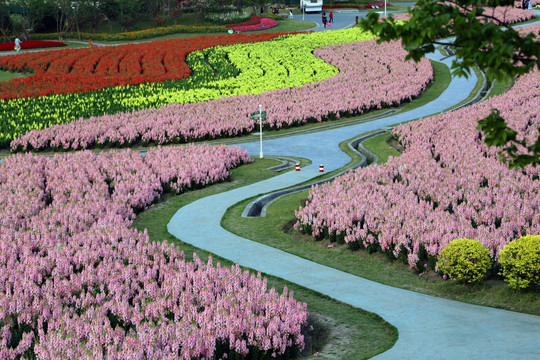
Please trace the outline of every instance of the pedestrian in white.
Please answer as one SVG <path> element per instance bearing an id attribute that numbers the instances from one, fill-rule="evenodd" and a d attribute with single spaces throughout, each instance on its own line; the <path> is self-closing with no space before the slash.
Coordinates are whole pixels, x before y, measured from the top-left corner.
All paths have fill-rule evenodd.
<path id="1" fill-rule="evenodd" d="M 17 52 L 19 52 L 21 49 L 21 40 L 17 37 L 15 40 L 15 47 Z"/>
<path id="2" fill-rule="evenodd" d="M 291 9 L 289 12 L 289 18 L 292 19 L 293 17 L 293 13 Z"/>

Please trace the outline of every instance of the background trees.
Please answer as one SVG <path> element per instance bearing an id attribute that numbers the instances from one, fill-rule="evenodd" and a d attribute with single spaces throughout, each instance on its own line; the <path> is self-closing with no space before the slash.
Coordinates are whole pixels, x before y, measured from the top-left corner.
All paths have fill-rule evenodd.
<path id="1" fill-rule="evenodd" d="M 162 25 L 166 18 L 179 18 L 182 14 L 182 9 L 189 8 L 196 12 L 200 19 L 203 19 L 210 9 L 217 6 L 234 5 L 241 0 L 14 0 L 4 7 L 2 5 L 6 1 L 0 1 L 0 28 L 2 24 L 1 17 L 2 9 L 6 8 L 10 16 L 5 17 L 6 21 L 10 20 L 14 25 L 12 26 L 5 22 L 4 27 L 20 33 L 35 32 L 56 32 L 61 33 L 81 27 L 94 31 L 98 29 L 99 24 L 105 21 L 118 22 L 124 30 L 130 30 L 144 16 L 151 18 L 156 25 Z"/>

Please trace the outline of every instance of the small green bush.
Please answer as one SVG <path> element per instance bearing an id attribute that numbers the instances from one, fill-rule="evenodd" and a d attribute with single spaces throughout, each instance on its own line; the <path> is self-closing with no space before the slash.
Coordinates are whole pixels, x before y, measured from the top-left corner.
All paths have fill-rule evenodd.
<path id="1" fill-rule="evenodd" d="M 477 282 L 484 279 L 491 266 L 490 253 L 479 241 L 464 238 L 451 241 L 448 246 L 441 251 L 437 264 L 440 272 L 446 275 L 451 279 L 463 283 L 470 283 Z"/>
<path id="2" fill-rule="evenodd" d="M 515 289 L 526 289 L 535 286 L 540 286 L 540 235 L 528 235 L 522 237 L 507 244 L 500 253 L 499 263 L 501 264 L 501 274 L 511 287 Z"/>

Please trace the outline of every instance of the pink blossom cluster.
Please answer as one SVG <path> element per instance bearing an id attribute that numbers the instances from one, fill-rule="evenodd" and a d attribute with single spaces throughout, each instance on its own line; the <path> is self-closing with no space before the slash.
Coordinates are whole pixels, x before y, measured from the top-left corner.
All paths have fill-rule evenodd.
<path id="1" fill-rule="evenodd" d="M 537 37 L 537 41 L 539 36 L 540 38 L 540 23 L 534 23 L 534 24 L 521 27 L 514 29 L 517 31 L 523 36 L 528 34 L 531 33 L 535 34 Z"/>
<path id="2" fill-rule="evenodd" d="M 537 138 L 540 121 L 540 72 L 536 71 L 521 77 L 508 93 L 470 107 L 399 126 L 393 132 L 405 149 L 400 157 L 392 158 L 385 164 L 372 166 L 349 173 L 328 184 L 313 188 L 305 205 L 296 211 L 297 227 L 312 233 L 316 238 L 328 234 L 351 244 L 353 248 L 377 248 L 397 258 L 405 254 L 410 267 L 423 268 L 430 259 L 436 258 L 442 249 L 452 240 L 459 238 L 478 239 L 488 248 L 495 259 L 505 244 L 523 235 L 540 233 L 540 167 L 530 167 L 521 171 L 511 170 L 497 156 L 500 149 L 487 147 L 483 141 L 483 133 L 476 129 L 479 119 L 486 117 L 492 109 L 498 109 L 512 128 L 529 141 Z"/>
<path id="3" fill-rule="evenodd" d="M 172 245 L 160 242 L 151 242 L 146 234 L 130 228 L 135 210 L 146 207 L 160 195 L 166 183 L 180 191 L 191 184 L 222 180 L 228 176 L 227 169 L 249 160 L 246 152 L 236 148 L 203 146 L 153 148 L 144 156 L 130 150 L 97 154 L 88 151 L 47 157 L 28 154 L 11 156 L 0 163 L 0 200 L 3 210 L 0 214 L 0 359 L 34 358 L 47 359 L 180 359 L 221 358 L 230 352 L 245 355 L 251 350 L 278 355 L 290 348 L 304 346 L 300 328 L 307 319 L 306 306 L 295 301 L 286 289 L 282 295 L 267 287 L 266 280 L 242 270 L 238 265 L 228 268 L 213 266 L 211 258 L 206 264 L 195 256 L 194 262 L 185 261 L 184 254 Z M 191 181 L 179 181 L 182 176 L 190 176 Z"/>
<path id="4" fill-rule="evenodd" d="M 12 141 L 11 150 L 20 150 L 53 148 L 68 149 L 82 149 L 105 144 L 116 144 L 123 146 L 139 141 L 161 144 L 172 142 L 182 142 L 208 138 L 230 137 L 251 132 L 256 124 L 248 115 L 254 111 L 253 104 L 262 104 L 268 115 L 266 127 L 278 129 L 284 126 L 300 125 L 310 121 L 318 121 L 349 114 L 360 114 L 370 109 L 379 109 L 384 106 L 409 101 L 419 95 L 432 79 L 433 73 L 429 61 L 425 59 L 418 63 L 403 60 L 406 53 L 398 42 L 377 45 L 375 40 L 317 48 L 314 54 L 341 70 L 337 75 L 320 82 L 308 84 L 302 87 L 281 89 L 257 95 L 246 95 L 195 103 L 166 105 L 160 108 L 83 119 L 41 130 L 34 130 Z M 293 68 L 290 76 L 294 76 Z"/>
<path id="5" fill-rule="evenodd" d="M 500 6 L 493 8 L 486 8 L 482 16 L 491 16 L 495 18 L 499 19 L 503 22 L 501 23 L 512 24 L 530 20 L 536 17 L 536 15 L 533 11 L 529 10 L 516 8 L 511 6 Z"/>
<path id="6" fill-rule="evenodd" d="M 484 12 L 482 16 L 488 16 L 493 17 L 499 19 L 506 24 L 512 24 L 527 21 L 535 18 L 536 14 L 532 11 L 524 9 L 517 8 L 510 6 L 500 6 L 492 8 L 484 8 Z M 407 21 L 411 19 L 411 14 L 407 13 L 392 15 L 395 20 L 403 20 Z M 492 21 L 489 18 L 488 21 Z"/>
<path id="7" fill-rule="evenodd" d="M 233 26 L 230 28 L 236 31 L 241 32 L 254 31 L 276 27 L 279 24 L 276 20 L 268 18 L 263 17 L 258 24 Z"/>

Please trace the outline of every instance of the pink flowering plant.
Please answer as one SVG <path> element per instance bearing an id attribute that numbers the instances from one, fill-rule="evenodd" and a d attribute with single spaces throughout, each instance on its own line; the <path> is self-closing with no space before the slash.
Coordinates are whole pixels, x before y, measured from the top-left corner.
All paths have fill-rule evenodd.
<path id="1" fill-rule="evenodd" d="M 257 24 L 245 25 L 239 25 L 231 26 L 230 28 L 235 31 L 241 32 L 254 31 L 276 27 L 279 24 L 276 20 L 268 18 L 261 18 L 259 23 Z"/>
<path id="2" fill-rule="evenodd" d="M 493 21 L 499 25 L 503 22 L 506 24 L 513 24 L 530 20 L 535 18 L 536 14 L 532 11 L 518 8 L 510 6 L 499 6 L 491 8 L 485 8 L 484 16 L 490 16 L 496 19 L 500 19 L 500 21 L 489 19 L 486 21 Z M 411 14 L 407 13 L 392 15 L 393 19 L 397 21 L 402 20 L 408 21 L 411 17 Z"/>
<path id="3" fill-rule="evenodd" d="M 193 187 L 227 179 L 229 169 L 249 160 L 246 152 L 236 148 L 203 145 L 181 147 L 153 148 L 144 157 L 131 150 L 98 154 L 86 151 L 49 158 L 30 154 L 9 156 L 0 163 L 0 203 L 4 210 L 0 214 L 0 359 L 34 358 L 61 359 L 205 359 L 258 353 L 265 358 L 279 357 L 304 346 L 300 330 L 307 318 L 306 305 L 298 303 L 286 289 L 281 295 L 268 287 L 265 279 L 241 270 L 238 265 L 227 268 L 213 264 L 211 257 L 206 264 L 194 255 L 194 262 L 186 262 L 184 255 L 171 244 L 149 241 L 148 236 L 130 227 L 136 212 L 148 206 L 162 194 L 165 186 L 179 192 Z"/>
<path id="4" fill-rule="evenodd" d="M 478 239 L 488 250 L 495 261 L 505 244 L 523 235 L 540 233 L 540 168 L 530 166 L 520 171 L 511 170 L 498 156 L 498 148 L 488 147 L 483 140 L 483 133 L 477 129 L 477 121 L 497 109 L 522 139 L 536 139 L 540 122 L 537 109 L 540 98 L 540 72 L 535 71 L 521 77 L 507 93 L 469 107 L 402 125 L 394 129 L 394 135 L 406 149 L 400 157 L 390 159 L 386 164 L 370 166 L 341 176 L 332 183 L 314 187 L 310 193 L 305 206 L 296 211 L 297 227 L 317 238 L 326 237 L 348 243 L 352 249 L 364 248 L 382 251 L 394 258 L 400 258 L 414 268 L 421 270 L 434 266 L 440 251 L 456 238 Z"/>

